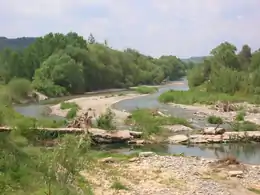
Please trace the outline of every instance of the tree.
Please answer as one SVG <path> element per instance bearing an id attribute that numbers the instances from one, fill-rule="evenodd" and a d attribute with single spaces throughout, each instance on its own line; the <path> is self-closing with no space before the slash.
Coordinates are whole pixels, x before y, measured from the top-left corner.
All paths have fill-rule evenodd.
<path id="1" fill-rule="evenodd" d="M 46 81 L 51 81 L 54 85 L 63 87 L 67 92 L 74 93 L 80 93 L 84 92 L 84 84 L 83 69 L 82 64 L 78 63 L 68 55 L 62 51 L 60 51 L 57 53 L 52 55 L 45 61 L 43 63 L 40 68 L 36 70 L 34 80 L 34 85 L 37 89 L 42 90 L 42 84 L 43 86 Z M 48 93 L 47 91 L 44 92 Z"/>
<path id="2" fill-rule="evenodd" d="M 88 43 L 91 44 L 95 44 L 96 42 L 94 37 L 92 33 L 91 32 L 88 38 Z"/>
<path id="3" fill-rule="evenodd" d="M 235 69 L 240 69 L 240 67 L 236 53 L 237 48 L 233 45 L 227 42 L 223 42 L 225 43 L 222 43 L 211 51 L 211 53 L 213 56 L 213 60 L 214 60 L 218 63 L 223 65 L 223 66 Z"/>
<path id="4" fill-rule="evenodd" d="M 250 64 L 252 55 L 251 52 L 251 48 L 247 45 L 243 45 L 242 49 L 238 55 L 239 62 L 241 66 L 241 69 L 245 70 L 248 69 Z"/>
<path id="5" fill-rule="evenodd" d="M 88 91 L 112 88 L 122 88 L 142 84 L 160 84 L 166 78 L 177 79 L 186 73 L 186 66 L 181 60 L 174 56 L 163 56 L 159 59 L 144 55 L 137 51 L 129 48 L 124 51 L 115 50 L 107 46 L 107 43 L 101 44 L 96 42 L 94 37 L 91 33 L 87 42 L 82 36 L 74 32 L 71 32 L 65 35 L 60 33 L 50 33 L 42 37 L 37 38 L 34 43 L 22 50 L 16 51 L 8 49 L 0 52 L 0 78 L 2 82 L 7 83 L 14 77 L 24 78 L 32 82 L 34 88 L 43 93 L 52 97 L 68 94 L 76 94 Z"/>

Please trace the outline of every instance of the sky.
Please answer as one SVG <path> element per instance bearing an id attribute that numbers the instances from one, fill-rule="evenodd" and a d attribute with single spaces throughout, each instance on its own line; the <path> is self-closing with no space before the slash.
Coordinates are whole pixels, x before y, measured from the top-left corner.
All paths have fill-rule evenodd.
<path id="1" fill-rule="evenodd" d="M 42 36 L 50 32 L 57 32 L 66 33 L 71 31 L 75 32 L 87 38 L 91 32 L 97 40 L 102 42 L 106 39 L 110 46 L 116 49 L 124 49 L 129 47 L 137 50 L 145 54 L 157 57 L 164 55 L 175 55 L 182 58 L 194 56 L 203 56 L 209 54 L 210 50 L 222 42 L 227 41 L 233 43 L 240 49 L 243 44 L 248 44 L 254 50 L 260 48 L 260 0 L 2 0 L 0 3 L 0 21 L 1 27 L 0 36 L 5 36 L 9 38 L 20 37 L 24 36 L 28 37 Z"/>

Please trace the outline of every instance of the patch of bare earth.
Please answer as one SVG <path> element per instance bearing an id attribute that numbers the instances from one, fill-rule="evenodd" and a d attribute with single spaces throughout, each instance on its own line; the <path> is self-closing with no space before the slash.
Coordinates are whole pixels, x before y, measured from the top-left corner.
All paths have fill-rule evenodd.
<path id="1" fill-rule="evenodd" d="M 162 194 L 167 195 L 245 195 L 255 194 L 247 189 L 254 185 L 258 185 L 260 182 L 260 170 L 258 166 L 236 165 L 229 165 L 211 164 L 212 161 L 190 157 L 160 156 L 155 155 L 153 156 L 136 158 L 134 161 L 125 161 L 106 164 L 108 163 L 101 163 L 90 171 L 81 172 L 84 176 L 91 184 L 95 194 L 98 195 L 153 195 L 158 195 Z"/>

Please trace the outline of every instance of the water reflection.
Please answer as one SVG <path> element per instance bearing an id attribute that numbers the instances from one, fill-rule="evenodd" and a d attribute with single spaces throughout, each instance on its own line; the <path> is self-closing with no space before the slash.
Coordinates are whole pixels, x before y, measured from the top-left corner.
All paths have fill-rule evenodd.
<path id="1" fill-rule="evenodd" d="M 170 153 L 184 153 L 185 155 L 192 156 L 202 156 L 208 158 L 221 158 L 230 155 L 235 157 L 240 161 L 245 163 L 254 164 L 260 164 L 260 144 L 258 143 L 249 143 L 245 144 L 237 143 L 232 143 L 228 144 L 212 144 L 204 145 L 188 146 L 172 145 L 168 145 L 168 150 L 165 152 Z"/>

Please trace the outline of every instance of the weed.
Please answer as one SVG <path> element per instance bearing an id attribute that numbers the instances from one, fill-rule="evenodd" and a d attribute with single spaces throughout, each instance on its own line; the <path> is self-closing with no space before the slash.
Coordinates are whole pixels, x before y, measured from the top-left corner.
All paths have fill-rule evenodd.
<path id="1" fill-rule="evenodd" d="M 130 189 L 118 180 L 115 180 L 111 186 L 111 188 L 118 190 L 128 190 Z"/>
<path id="2" fill-rule="evenodd" d="M 246 114 L 244 111 L 239 111 L 241 112 L 238 112 L 235 118 L 236 121 L 244 121 L 244 116 L 245 118 Z"/>
<path id="3" fill-rule="evenodd" d="M 111 130 L 112 130 L 116 129 L 115 125 L 113 124 L 113 120 L 115 116 L 115 114 L 110 110 L 112 109 L 107 109 L 106 113 L 100 115 L 97 119 L 97 127 L 102 129 Z"/>
<path id="4" fill-rule="evenodd" d="M 223 121 L 221 117 L 219 117 L 212 115 L 213 116 L 209 116 L 207 119 L 208 123 L 213 124 L 223 124 Z"/>

